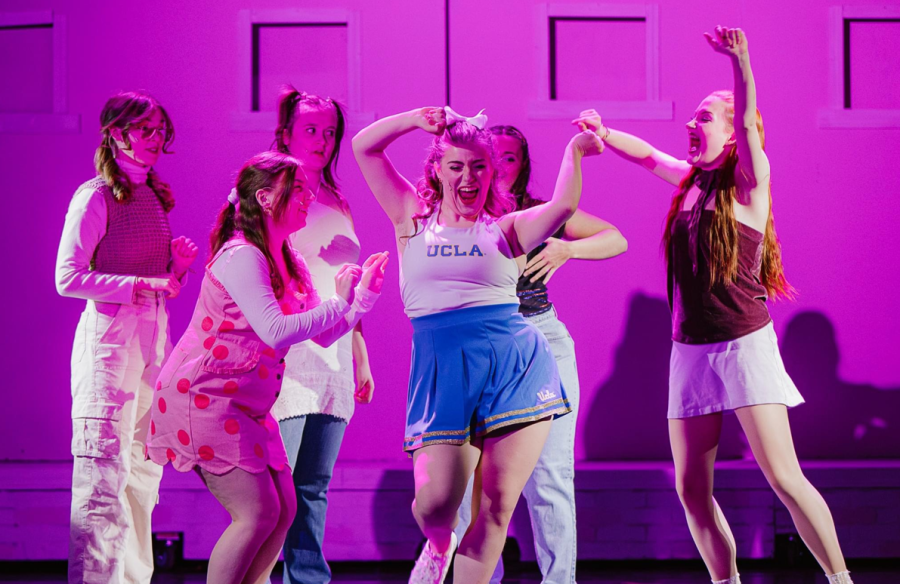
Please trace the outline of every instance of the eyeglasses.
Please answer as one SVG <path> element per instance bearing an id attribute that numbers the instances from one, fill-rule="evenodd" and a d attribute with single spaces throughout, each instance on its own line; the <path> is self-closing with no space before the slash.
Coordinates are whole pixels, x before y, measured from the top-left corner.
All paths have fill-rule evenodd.
<path id="1" fill-rule="evenodd" d="M 134 126 L 128 130 L 129 134 L 136 133 L 140 140 L 144 141 L 148 141 L 154 138 L 158 134 L 164 141 L 168 128 L 165 126 L 152 127 L 148 126 Z"/>

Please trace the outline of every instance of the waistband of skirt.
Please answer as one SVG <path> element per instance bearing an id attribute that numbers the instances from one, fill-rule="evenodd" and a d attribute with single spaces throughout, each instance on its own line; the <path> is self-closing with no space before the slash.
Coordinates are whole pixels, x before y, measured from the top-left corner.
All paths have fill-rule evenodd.
<path id="1" fill-rule="evenodd" d="M 469 307 L 444 311 L 411 319 L 411 323 L 415 332 L 477 322 L 488 319 L 507 319 L 511 317 L 522 318 L 518 311 L 520 305 L 512 303 Z"/>

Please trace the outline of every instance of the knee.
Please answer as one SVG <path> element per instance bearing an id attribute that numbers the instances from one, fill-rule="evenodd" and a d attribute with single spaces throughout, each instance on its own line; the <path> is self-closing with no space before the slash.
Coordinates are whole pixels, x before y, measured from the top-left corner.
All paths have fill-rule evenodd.
<path id="1" fill-rule="evenodd" d="M 793 471 L 781 470 L 776 470 L 772 472 L 768 478 L 770 485 L 781 501 L 787 505 L 790 505 L 800 498 L 808 483 L 801 470 L 799 468 Z"/>
<path id="2" fill-rule="evenodd" d="M 285 532 L 286 532 L 294 520 L 297 512 L 297 505 L 296 498 L 286 498 L 282 506 L 278 524 L 278 528 L 283 528 Z"/>
<path id="3" fill-rule="evenodd" d="M 508 525 L 511 519 L 518 501 L 518 496 L 514 496 L 510 493 L 498 492 L 486 492 L 483 497 L 480 508 L 480 514 L 484 515 L 484 520 L 489 523 L 498 526 L 504 526 Z"/>
<path id="4" fill-rule="evenodd" d="M 712 490 L 707 481 L 699 480 L 694 479 L 688 476 L 677 477 L 676 484 L 676 490 L 679 498 L 683 506 L 686 510 L 691 511 L 709 507 L 712 500 Z"/>
<path id="5" fill-rule="evenodd" d="M 441 526 L 452 526 L 456 521 L 458 509 L 458 502 L 448 495 L 436 497 L 432 496 L 426 497 L 417 496 L 413 503 L 413 512 L 422 522 L 428 525 Z"/>
<path id="6" fill-rule="evenodd" d="M 277 498 L 263 500 L 253 511 L 236 520 L 244 524 L 244 529 L 253 534 L 254 539 L 264 540 L 276 530 L 282 520 L 282 506 Z"/>

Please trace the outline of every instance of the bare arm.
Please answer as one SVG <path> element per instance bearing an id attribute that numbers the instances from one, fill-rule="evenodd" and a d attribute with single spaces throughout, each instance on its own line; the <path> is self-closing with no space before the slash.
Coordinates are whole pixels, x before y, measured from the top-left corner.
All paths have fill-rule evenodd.
<path id="1" fill-rule="evenodd" d="M 352 336 L 352 349 L 353 359 L 355 366 L 355 374 L 356 388 L 354 393 L 354 397 L 358 403 L 366 404 L 372 402 L 374 391 L 374 382 L 369 361 L 366 342 L 363 333 L 362 322 L 359 322 L 354 329 Z"/>
<path id="2" fill-rule="evenodd" d="M 397 171 L 385 152 L 386 148 L 399 137 L 419 128 L 435 133 L 443 130 L 443 108 L 422 108 L 380 119 L 359 132 L 352 140 L 353 152 L 366 181 L 382 208 L 396 227 L 411 224 L 411 216 L 418 211 L 418 203 L 415 187 Z"/>
<path id="3" fill-rule="evenodd" d="M 592 129 L 600 135 L 607 146 L 614 152 L 625 159 L 641 166 L 660 178 L 673 185 L 678 185 L 691 169 L 690 165 L 684 160 L 679 160 L 668 154 L 658 150 L 642 139 L 624 132 L 614 130 L 603 125 L 599 114 L 594 110 L 586 110 L 572 122 L 582 128 Z"/>
<path id="4" fill-rule="evenodd" d="M 527 276 L 531 274 L 531 281 L 543 279 L 544 283 L 548 282 L 554 273 L 570 259 L 603 260 L 622 254 L 627 250 L 627 241 L 615 226 L 604 220 L 578 209 L 565 226 L 564 239 L 548 238 L 546 247 L 528 263 L 523 274 Z"/>
<path id="5" fill-rule="evenodd" d="M 740 175 L 736 177 L 750 195 L 749 205 L 753 214 L 764 221 L 768 214 L 768 187 L 770 175 L 769 163 L 762 147 L 762 143 L 757 126 L 757 103 L 755 83 L 750 63 L 748 43 L 744 32 L 738 28 L 716 27 L 714 35 L 703 33 L 713 50 L 730 57 L 734 78 L 734 128 L 736 145 L 738 153 L 738 166 Z"/>
<path id="6" fill-rule="evenodd" d="M 542 243 L 573 215 L 577 208 L 582 190 L 582 175 L 581 162 L 583 157 L 600 154 L 604 147 L 595 132 L 585 131 L 574 136 L 566 146 L 561 166 L 552 198 L 547 203 L 524 210 L 508 214 L 501 219 L 501 226 L 515 251 L 522 253 L 527 253 Z"/>

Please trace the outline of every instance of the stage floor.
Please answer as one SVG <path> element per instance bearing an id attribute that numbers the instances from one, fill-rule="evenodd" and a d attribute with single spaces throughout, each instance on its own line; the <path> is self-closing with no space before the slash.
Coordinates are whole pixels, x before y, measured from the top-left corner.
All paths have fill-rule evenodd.
<path id="1" fill-rule="evenodd" d="M 708 584 L 710 580 L 702 566 L 692 562 L 641 562 L 637 564 L 616 562 L 589 563 L 578 569 L 578 583 L 583 584 Z M 366 565 L 356 563 L 335 565 L 333 583 L 338 584 L 395 584 L 407 582 L 410 565 L 391 562 Z M 825 576 L 816 568 L 781 568 L 768 563 L 748 562 L 741 568 L 742 584 L 826 584 Z M 63 565 L 55 562 L 45 570 L 35 563 L 0 563 L 0 582 L 7 584 L 22 584 L 31 583 L 62 584 L 66 582 Z M 900 563 L 880 560 L 851 562 L 852 574 L 857 584 L 898 584 L 900 578 Z M 178 572 L 158 573 L 153 577 L 153 584 L 200 584 L 205 582 L 204 565 L 198 564 Z M 532 584 L 540 582 L 540 575 L 535 565 L 526 564 L 514 574 L 509 574 L 502 581 L 506 584 Z M 272 578 L 272 584 L 283 584 L 278 571 L 279 576 Z M 447 584 L 453 581 L 448 577 Z"/>

